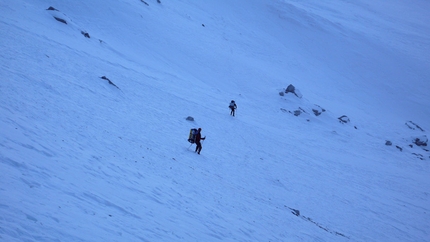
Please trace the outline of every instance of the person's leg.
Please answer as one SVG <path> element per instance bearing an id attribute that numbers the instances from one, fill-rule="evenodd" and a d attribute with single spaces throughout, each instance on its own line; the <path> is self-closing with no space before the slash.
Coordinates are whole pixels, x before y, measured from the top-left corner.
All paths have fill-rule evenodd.
<path id="1" fill-rule="evenodd" d="M 196 142 L 196 147 L 195 152 L 197 152 L 199 148 L 200 142 Z"/>

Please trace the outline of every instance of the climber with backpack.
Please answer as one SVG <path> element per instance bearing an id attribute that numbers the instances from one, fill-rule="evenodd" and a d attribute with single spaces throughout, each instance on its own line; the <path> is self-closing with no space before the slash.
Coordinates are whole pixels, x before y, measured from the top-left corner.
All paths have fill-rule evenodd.
<path id="1" fill-rule="evenodd" d="M 199 128 L 196 135 L 195 136 L 196 149 L 195 152 L 199 154 L 200 154 L 201 149 L 202 151 L 202 146 L 200 140 L 205 140 L 206 137 L 201 137 L 201 128 Z"/>
<path id="2" fill-rule="evenodd" d="M 229 107 L 231 110 L 230 115 L 235 116 L 235 110 L 237 107 L 237 106 L 234 100 L 231 100 L 230 105 L 229 103 Z"/>
<path id="3" fill-rule="evenodd" d="M 201 128 L 197 128 L 199 129 L 191 129 L 190 132 L 188 140 L 191 144 L 190 146 L 194 143 L 196 144 L 196 148 L 195 152 L 199 154 L 202 148 L 202 146 L 200 140 L 205 140 L 206 137 L 201 137 Z"/>

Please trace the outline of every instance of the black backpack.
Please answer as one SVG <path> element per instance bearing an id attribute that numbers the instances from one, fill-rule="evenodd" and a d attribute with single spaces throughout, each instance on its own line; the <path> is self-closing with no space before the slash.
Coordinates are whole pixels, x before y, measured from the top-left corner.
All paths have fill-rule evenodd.
<path id="1" fill-rule="evenodd" d="M 188 142 L 193 143 L 195 143 L 196 133 L 197 135 L 198 130 L 194 128 L 192 129 L 190 129 L 189 138 L 188 137 Z"/>
<path id="2" fill-rule="evenodd" d="M 235 108 L 236 106 L 235 101 L 232 100 L 230 104 L 229 105 L 230 108 Z"/>

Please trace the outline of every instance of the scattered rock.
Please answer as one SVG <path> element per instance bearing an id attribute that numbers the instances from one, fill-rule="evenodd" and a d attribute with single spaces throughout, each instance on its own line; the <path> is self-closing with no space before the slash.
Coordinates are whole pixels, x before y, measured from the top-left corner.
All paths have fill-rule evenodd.
<path id="1" fill-rule="evenodd" d="M 318 105 L 315 105 L 313 109 L 312 107 L 312 110 L 315 115 L 315 116 L 319 116 L 320 115 L 327 110 L 325 110 L 325 109 Z"/>
<path id="2" fill-rule="evenodd" d="M 107 80 L 109 83 L 110 84 L 114 86 L 119 89 L 119 87 L 117 86 L 110 80 L 105 76 L 102 76 L 101 79 Z"/>
<path id="3" fill-rule="evenodd" d="M 285 207 L 291 210 L 291 213 L 300 218 L 301 218 L 306 221 L 310 222 L 314 224 L 323 230 L 330 233 L 335 235 L 340 236 L 347 238 L 350 238 L 344 234 L 331 229 L 325 226 L 324 226 L 316 221 L 315 222 L 312 218 L 301 215 L 299 210 L 288 207 L 284 205 L 284 207 Z"/>
<path id="4" fill-rule="evenodd" d="M 390 146 L 392 145 L 392 142 L 387 140 L 385 144 L 385 145 Z"/>
<path id="5" fill-rule="evenodd" d="M 284 92 L 279 92 L 280 97 L 281 96 L 284 96 Z"/>
<path id="6" fill-rule="evenodd" d="M 396 149 L 397 147 L 401 152 L 403 150 L 400 146 L 396 145 Z"/>
<path id="7" fill-rule="evenodd" d="M 423 129 L 418 125 L 415 123 L 411 121 L 409 121 L 404 124 L 407 125 L 410 129 L 415 130 L 417 129 L 424 132 L 424 129 Z"/>
<path id="8" fill-rule="evenodd" d="M 315 115 L 316 116 L 322 115 L 321 114 L 321 112 L 317 111 L 319 110 L 313 109 L 312 110 Z"/>
<path id="9" fill-rule="evenodd" d="M 301 110 L 295 110 L 294 113 L 295 116 L 299 116 L 302 112 Z"/>
<path id="10" fill-rule="evenodd" d="M 51 6 L 47 9 L 46 10 L 58 11 L 58 10 Z"/>
<path id="11" fill-rule="evenodd" d="M 90 38 L 90 36 L 87 32 L 81 31 L 81 35 L 82 33 L 86 38 Z"/>
<path id="12" fill-rule="evenodd" d="M 185 119 L 188 121 L 194 121 L 194 118 L 190 116 L 189 116 Z"/>
<path id="13" fill-rule="evenodd" d="M 300 216 L 300 211 L 296 209 L 291 209 L 291 212 L 296 216 Z"/>
<path id="14" fill-rule="evenodd" d="M 285 93 L 290 93 L 290 92 L 297 96 L 297 97 L 301 98 L 302 96 L 299 90 L 295 88 L 295 85 L 294 87 L 291 83 L 285 90 Z"/>
<path id="15" fill-rule="evenodd" d="M 54 16 L 54 20 L 55 18 L 56 20 L 65 24 L 67 24 L 67 21 L 61 18 Z"/>
<path id="16" fill-rule="evenodd" d="M 418 146 L 427 146 L 427 144 L 428 140 L 426 136 L 424 135 L 425 136 L 416 137 L 414 138 L 413 143 L 417 145 Z"/>
<path id="17" fill-rule="evenodd" d="M 299 107 L 300 108 L 296 110 L 292 113 L 296 116 L 298 116 L 302 113 L 306 113 L 306 112 L 303 108 Z"/>
<path id="18" fill-rule="evenodd" d="M 350 121 L 350 120 L 346 115 L 342 115 L 342 116 L 338 118 L 341 123 L 349 123 Z"/>
<path id="19" fill-rule="evenodd" d="M 288 92 L 294 93 L 295 89 L 294 85 L 291 84 L 286 88 L 285 93 L 290 93 Z"/>
<path id="20" fill-rule="evenodd" d="M 424 156 L 420 154 L 415 153 L 411 153 L 421 160 L 424 160 Z"/>

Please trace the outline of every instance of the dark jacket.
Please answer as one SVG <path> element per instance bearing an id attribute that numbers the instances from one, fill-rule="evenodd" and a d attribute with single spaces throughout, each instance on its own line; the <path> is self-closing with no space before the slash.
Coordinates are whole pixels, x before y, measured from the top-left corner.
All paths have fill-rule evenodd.
<path id="1" fill-rule="evenodd" d="M 199 131 L 196 135 L 195 140 L 196 143 L 200 142 L 200 140 L 204 140 L 205 138 L 206 137 L 201 137 L 201 133 Z"/>
<path id="2" fill-rule="evenodd" d="M 229 105 L 230 108 L 232 109 L 236 109 L 237 107 L 237 106 L 235 102 L 231 102 Z"/>

